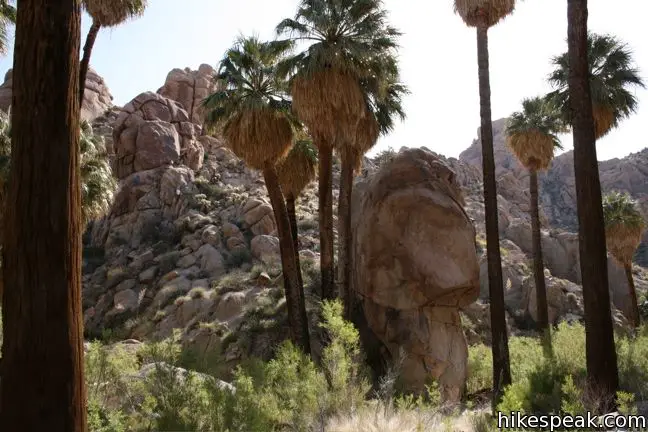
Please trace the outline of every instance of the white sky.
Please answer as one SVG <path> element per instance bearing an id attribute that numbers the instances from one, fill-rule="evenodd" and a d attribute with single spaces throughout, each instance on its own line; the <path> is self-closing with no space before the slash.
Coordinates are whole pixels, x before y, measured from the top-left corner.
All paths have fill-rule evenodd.
<path id="1" fill-rule="evenodd" d="M 163 83 L 168 72 L 173 68 L 196 67 L 202 63 L 216 64 L 238 34 L 256 34 L 266 38 L 273 37 L 274 26 L 283 18 L 294 16 L 298 0 L 185 0 L 181 2 L 169 0 L 151 0 L 145 17 L 114 29 L 102 30 L 95 46 L 92 65 L 106 80 L 117 104 L 122 105 L 143 91 L 156 91 Z M 451 0 L 384 0 L 391 13 L 391 23 L 403 32 L 400 54 L 403 80 L 413 93 L 404 101 L 408 118 L 389 136 L 382 138 L 372 153 L 388 147 L 425 146 L 447 156 L 456 156 L 472 143 L 479 123 L 479 109 L 475 31 L 464 26 L 460 18 L 453 13 Z M 524 0 L 513 15 L 490 31 L 491 86 L 493 120 L 504 117 L 518 109 L 521 99 L 545 93 L 550 89 L 544 80 L 550 71 L 549 58 L 566 50 L 567 12 L 566 0 Z M 590 0 L 590 30 L 601 33 L 612 33 L 629 44 L 644 78 L 648 81 L 648 34 L 645 23 L 648 4 L 645 0 Z M 648 90 L 638 90 L 639 112 L 597 144 L 600 160 L 624 156 L 648 146 L 645 129 L 648 124 Z M 11 65 L 11 54 L 0 61 L 0 73 L 4 73 Z M 571 137 L 565 136 L 565 148 L 571 148 Z M 87 18 L 84 22 L 84 36 L 89 24 Z"/>

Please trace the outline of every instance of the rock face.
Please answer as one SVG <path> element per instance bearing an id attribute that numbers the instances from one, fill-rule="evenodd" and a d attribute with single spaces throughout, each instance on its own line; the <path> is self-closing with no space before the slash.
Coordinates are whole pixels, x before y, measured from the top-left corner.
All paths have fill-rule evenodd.
<path id="1" fill-rule="evenodd" d="M 103 78 L 96 73 L 91 67 L 87 74 L 84 95 L 84 99 L 81 110 L 81 119 L 91 122 L 102 115 L 113 106 L 112 102 L 113 98 Z M 7 111 L 11 105 L 12 93 L 12 68 L 6 72 L 4 83 L 0 87 L 0 109 Z"/>
<path id="2" fill-rule="evenodd" d="M 216 72 L 210 65 L 201 64 L 196 72 L 190 68 L 180 69 L 173 69 L 167 76 L 164 86 L 158 90 L 159 94 L 165 97 L 179 102 L 182 106 L 190 115 L 190 119 L 193 123 L 201 125 L 203 122 L 203 111 L 201 108 L 201 104 L 204 99 L 216 89 L 213 78 Z"/>
<path id="3" fill-rule="evenodd" d="M 115 156 L 116 156 L 114 169 L 118 178 L 123 179 L 136 172 L 181 163 L 196 171 L 201 168 L 204 156 L 204 148 L 197 139 L 200 132 L 200 127 L 190 122 L 187 113 L 178 102 L 151 92 L 146 92 L 139 95 L 125 106 L 114 123 L 113 136 Z"/>
<path id="4" fill-rule="evenodd" d="M 549 170 L 539 175 L 540 207 L 546 218 L 544 225 L 567 230 L 573 232 L 577 230 L 577 220 L 573 152 L 569 151 L 559 155 L 554 159 Z M 615 159 L 599 162 L 601 186 L 604 193 L 615 190 L 628 193 L 638 200 L 648 216 L 648 147 L 640 152 L 628 156 L 622 159 Z M 522 198 L 529 190 L 528 175 L 507 146 L 505 129 L 507 119 L 500 119 L 493 122 L 494 151 L 498 184 L 498 193 L 509 202 L 521 204 L 523 212 L 528 211 L 528 205 L 524 208 L 526 202 Z M 481 141 L 476 139 L 469 148 L 459 155 L 460 160 L 481 170 Z M 646 233 L 640 252 L 634 261 L 648 268 L 648 233 Z"/>
<path id="5" fill-rule="evenodd" d="M 447 400 L 459 400 L 466 376 L 467 348 L 458 309 L 474 302 L 479 295 L 479 269 L 475 245 L 475 228 L 463 208 L 464 202 L 454 172 L 437 155 L 422 149 L 405 149 L 375 174 L 358 183 L 355 189 L 353 219 L 353 289 L 361 304 L 368 327 L 387 350 L 386 360 L 398 358 L 401 348 L 406 354 L 402 370 L 404 384 L 414 391 L 421 391 L 430 375 L 437 379 Z"/>

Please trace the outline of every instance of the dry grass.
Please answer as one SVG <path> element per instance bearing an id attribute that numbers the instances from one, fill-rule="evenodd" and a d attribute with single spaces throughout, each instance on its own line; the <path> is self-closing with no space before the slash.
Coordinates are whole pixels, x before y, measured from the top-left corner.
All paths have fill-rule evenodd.
<path id="1" fill-rule="evenodd" d="M 515 8 L 515 0 L 454 0 L 454 10 L 463 20 L 469 27 L 477 27 L 484 24 L 488 27 L 492 27 L 504 18 L 512 13 Z"/>
<path id="2" fill-rule="evenodd" d="M 537 170 L 546 170 L 549 166 L 554 156 L 554 142 L 552 138 L 536 129 L 532 129 L 522 133 L 509 135 L 507 139 L 507 144 L 512 151 L 525 168 Z"/>
<path id="3" fill-rule="evenodd" d="M 360 411 L 348 416 L 340 417 L 334 417 L 329 421 L 325 430 L 329 432 L 415 432 L 424 431 L 443 430 L 438 413 L 432 410 L 405 410 L 399 411 L 390 409 L 386 410 L 379 405 L 374 408 L 365 408 Z"/>
<path id="4" fill-rule="evenodd" d="M 223 134 L 231 150 L 249 166 L 254 169 L 263 170 L 267 163 L 274 163 L 286 156 L 292 144 L 293 132 L 290 123 L 282 114 L 265 108 L 255 110 L 251 110 L 233 117 L 224 128 Z"/>
<path id="5" fill-rule="evenodd" d="M 331 69 L 313 73 L 307 76 L 296 76 L 292 83 L 293 109 L 308 128 L 317 145 L 321 145 L 326 142 L 334 147 L 337 143 L 354 142 L 358 123 L 367 113 L 366 105 L 363 94 L 357 79 L 350 74 Z"/>
<path id="6" fill-rule="evenodd" d="M 606 227 L 606 236 L 607 248 L 614 258 L 622 265 L 632 262 L 634 254 L 641 241 L 645 227 L 643 224 L 635 226 L 617 223 Z"/>
<path id="7" fill-rule="evenodd" d="M 612 109 L 598 105 L 593 105 L 593 114 L 595 125 L 595 132 L 597 140 L 604 136 L 611 130 L 614 123 L 614 113 Z"/>
<path id="8" fill-rule="evenodd" d="M 128 18 L 138 16 L 142 14 L 147 5 L 147 0 L 83 0 L 83 5 L 90 16 L 103 27 L 110 27 L 115 26 L 127 20 Z"/>

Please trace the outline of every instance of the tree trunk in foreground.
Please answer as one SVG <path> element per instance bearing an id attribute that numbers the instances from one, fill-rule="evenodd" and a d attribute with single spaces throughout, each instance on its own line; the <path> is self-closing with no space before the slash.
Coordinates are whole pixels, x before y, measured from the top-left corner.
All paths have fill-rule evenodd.
<path id="1" fill-rule="evenodd" d="M 531 215 L 534 278 L 536 290 L 537 326 L 538 331 L 542 334 L 549 330 L 547 294 L 544 271 L 539 214 L 538 191 L 538 178 L 536 169 L 530 169 L 530 176 Z"/>
<path id="2" fill-rule="evenodd" d="M 299 270 L 287 211 L 276 170 L 273 165 L 268 165 L 263 172 L 266 186 L 274 213 L 280 245 L 280 252 L 284 281 L 288 283 L 284 288 L 293 343 L 306 354 L 310 354 L 310 344 L 303 289 L 299 282 Z"/>
<path id="3" fill-rule="evenodd" d="M 339 291 L 344 307 L 344 315 L 345 319 L 350 320 L 350 315 L 353 308 L 353 295 L 350 284 L 351 270 L 351 243 L 352 239 L 351 234 L 351 202 L 354 174 L 353 172 L 354 162 L 351 155 L 347 154 L 342 159 L 342 163 L 340 183 L 338 211 L 338 273 Z"/>
<path id="4" fill-rule="evenodd" d="M 8 199 L 3 246 L 4 281 L 3 312 L 4 337 L 0 413 L 0 431 L 82 432 L 86 430 L 86 399 L 83 371 L 83 328 L 81 298 L 81 202 L 79 170 L 79 61 L 81 9 L 79 0 L 21 0 L 17 15 L 12 106 L 12 162 Z"/>
<path id="5" fill-rule="evenodd" d="M 320 240 L 321 296 L 323 300 L 331 300 L 335 298 L 334 285 L 334 242 L 333 219 L 332 203 L 333 199 L 332 190 L 332 147 L 327 143 L 322 143 L 319 147 L 319 162 L 318 166 L 319 176 L 319 218 Z"/>
<path id="6" fill-rule="evenodd" d="M 93 21 L 87 35 L 83 50 L 83 56 L 80 67 L 79 82 L 79 103 L 82 105 L 84 97 L 85 84 L 92 51 L 96 38 L 101 27 L 96 21 Z"/>
<path id="7" fill-rule="evenodd" d="M 487 250 L 487 258 L 490 304 L 492 343 L 493 371 L 493 410 L 495 411 L 506 387 L 511 381 L 507 328 L 505 318 L 504 290 L 502 274 L 499 239 L 497 193 L 493 144 L 490 91 L 488 40 L 488 28 L 483 26 L 477 28 L 477 36 L 480 102 L 482 155 L 483 163 L 483 180 Z"/>
<path id="8" fill-rule="evenodd" d="M 630 319 L 634 328 L 638 328 L 640 324 L 640 315 L 639 313 L 637 296 L 632 271 L 632 262 L 624 264 L 624 269 L 627 279 L 628 284 L 632 310 Z"/>
<path id="9" fill-rule="evenodd" d="M 599 408 L 603 410 L 613 409 L 615 394 L 618 388 L 618 373 L 609 295 L 605 231 L 601 192 L 596 149 L 595 133 L 590 90 L 587 48 L 587 0 L 568 0 L 568 51 L 570 68 L 569 75 L 569 92 L 573 122 L 574 162 L 579 234 L 580 265 L 583 289 L 586 335 L 587 376 L 590 387 L 602 397 L 602 402 Z"/>
<path id="10" fill-rule="evenodd" d="M 303 280 L 300 261 L 299 253 L 299 249 L 298 230 L 296 216 L 296 197 L 289 195 L 286 199 L 286 204 L 289 221 L 291 230 L 291 234 L 293 242 L 295 253 L 297 265 L 299 282 L 299 286 L 302 287 L 302 293 L 303 291 Z"/>

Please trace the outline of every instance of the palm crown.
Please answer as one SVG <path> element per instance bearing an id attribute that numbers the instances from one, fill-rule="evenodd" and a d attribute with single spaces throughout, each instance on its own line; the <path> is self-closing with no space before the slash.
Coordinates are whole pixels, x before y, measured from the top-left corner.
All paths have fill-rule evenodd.
<path id="1" fill-rule="evenodd" d="M 268 162 L 276 162 L 289 150 L 293 134 L 292 127 L 299 126 L 291 111 L 291 102 L 287 92 L 287 84 L 277 72 L 278 64 L 292 46 L 292 41 L 261 42 L 257 37 L 239 38 L 220 63 L 219 74 L 215 77 L 223 84 L 221 89 L 210 95 L 202 102 L 206 110 L 206 126 L 212 130 L 218 126 L 223 126 L 223 134 L 234 152 L 254 168 L 263 169 Z"/>
<path id="2" fill-rule="evenodd" d="M 510 116 L 507 125 L 508 144 L 516 156 L 525 167 L 536 169 L 546 169 L 553 158 L 555 149 L 562 149 L 558 134 L 565 130 L 559 113 L 552 104 L 542 97 L 536 97 L 522 100 L 522 110 L 514 113 Z"/>
<path id="3" fill-rule="evenodd" d="M 588 59 L 590 67 L 590 83 L 597 138 L 604 136 L 610 130 L 618 126 L 619 122 L 636 111 L 638 102 L 636 97 L 628 90 L 631 86 L 644 87 L 644 83 L 639 75 L 639 71 L 633 65 L 631 52 L 627 45 L 623 43 L 613 36 L 588 33 Z M 556 90 L 547 95 L 560 109 L 564 120 L 567 124 L 571 124 L 571 118 L 568 83 L 569 73 L 569 54 L 565 53 L 552 59 L 555 69 L 548 78 Z"/>
<path id="4" fill-rule="evenodd" d="M 396 39 L 401 33 L 387 24 L 387 12 L 383 9 L 381 0 L 301 0 L 295 19 L 284 19 L 277 27 L 278 34 L 287 34 L 296 41 L 301 41 L 310 44 L 306 50 L 292 57 L 282 64 L 282 70 L 286 73 L 298 71 L 307 76 L 324 69 L 333 69 L 350 74 L 358 78 L 370 77 L 381 70 L 374 69 L 381 64 L 372 60 L 397 47 Z"/>
<path id="5" fill-rule="evenodd" d="M 639 227 L 644 228 L 645 222 L 639 210 L 635 201 L 627 194 L 617 192 L 613 192 L 603 197 L 603 209 L 606 226 L 621 225 L 632 227 Z"/>
<path id="6" fill-rule="evenodd" d="M 141 16 L 148 5 L 148 0 L 83 0 L 82 3 L 85 9 L 97 24 L 106 27 L 116 26 L 130 18 Z"/>

